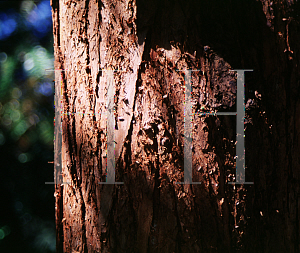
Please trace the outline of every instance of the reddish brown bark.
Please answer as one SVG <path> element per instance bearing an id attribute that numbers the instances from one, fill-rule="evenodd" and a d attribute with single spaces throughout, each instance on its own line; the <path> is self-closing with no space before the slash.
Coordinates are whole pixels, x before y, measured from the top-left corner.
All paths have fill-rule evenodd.
<path id="1" fill-rule="evenodd" d="M 64 181 L 72 183 L 56 187 L 57 252 L 236 252 L 299 252 L 299 131 L 300 127 L 299 114 L 299 33 L 299 17 L 291 10 L 298 8 L 299 4 L 288 6 L 275 0 L 271 11 L 267 8 L 271 3 L 252 1 L 125 1 L 71 1 L 52 1 L 54 29 L 55 69 L 63 69 L 63 103 L 64 107 L 63 126 L 62 162 Z M 229 69 L 254 69 L 253 74 L 246 74 L 247 123 L 246 128 L 246 181 L 254 181 L 254 185 L 234 186 L 226 183 L 232 181 L 235 171 L 235 118 L 231 116 L 202 116 L 196 111 L 222 109 L 235 111 L 236 89 L 236 74 Z M 109 68 L 121 70 L 115 72 L 116 100 L 116 180 L 125 185 L 100 185 L 105 181 L 106 159 L 106 87 L 107 77 L 104 70 Z M 202 185 L 181 185 L 175 183 L 183 181 L 184 77 L 182 69 L 200 70 L 192 73 L 193 133 L 193 180 Z M 291 16 L 287 32 L 287 23 L 281 18 Z"/>

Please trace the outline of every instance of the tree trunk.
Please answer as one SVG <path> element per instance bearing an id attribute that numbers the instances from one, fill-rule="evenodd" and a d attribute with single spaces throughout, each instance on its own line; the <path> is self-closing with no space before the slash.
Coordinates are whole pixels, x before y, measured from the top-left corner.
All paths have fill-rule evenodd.
<path id="1" fill-rule="evenodd" d="M 62 125 L 62 179 L 70 184 L 56 185 L 57 252 L 179 252 L 300 252 L 299 223 L 300 202 L 299 173 L 300 88 L 299 83 L 299 2 L 236 0 L 212 1 L 124 0 L 120 1 L 72 0 L 52 1 L 54 31 L 55 69 L 61 69 L 63 106 Z M 236 118 L 232 116 L 215 116 L 199 113 L 205 111 L 236 111 L 236 92 L 237 74 L 231 69 L 254 69 L 245 77 L 246 112 L 245 129 L 246 181 L 254 181 L 253 185 L 227 184 L 235 179 L 236 131 Z M 192 180 L 202 184 L 177 184 L 184 181 L 184 139 L 186 108 L 186 69 L 196 70 L 191 73 L 192 87 Z M 109 137 L 107 100 L 111 99 L 108 83 L 115 84 L 114 104 L 115 180 L 125 184 L 100 184 L 107 180 L 108 159 L 111 155 Z M 110 70 L 114 70 L 113 81 L 109 75 Z"/>

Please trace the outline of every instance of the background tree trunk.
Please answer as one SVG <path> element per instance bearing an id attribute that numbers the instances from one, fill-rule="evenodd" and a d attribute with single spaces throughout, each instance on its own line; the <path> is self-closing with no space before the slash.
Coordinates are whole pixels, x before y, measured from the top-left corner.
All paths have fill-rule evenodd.
<path id="1" fill-rule="evenodd" d="M 64 180 L 70 185 L 56 185 L 57 252 L 295 252 L 300 252 L 299 229 L 299 165 L 300 93 L 299 78 L 299 2 L 239 0 L 209 1 L 167 1 L 126 0 L 120 1 L 52 1 L 54 29 L 55 69 L 63 69 L 63 124 L 62 163 Z M 228 181 L 233 181 L 235 172 L 235 116 L 208 116 L 198 114 L 199 109 L 210 110 L 236 111 L 236 74 L 229 69 L 254 69 L 253 73 L 247 73 L 245 89 L 246 99 L 246 181 L 254 181 L 254 185 L 228 185 Z M 201 70 L 192 74 L 193 133 L 193 180 L 201 185 L 187 185 L 175 184 L 183 181 L 184 85 L 183 69 Z M 116 93 L 115 98 L 116 128 L 115 133 L 116 181 L 125 185 L 104 185 L 98 183 L 106 181 L 107 132 L 106 123 L 107 76 L 104 69 L 116 69 L 114 76 Z"/>

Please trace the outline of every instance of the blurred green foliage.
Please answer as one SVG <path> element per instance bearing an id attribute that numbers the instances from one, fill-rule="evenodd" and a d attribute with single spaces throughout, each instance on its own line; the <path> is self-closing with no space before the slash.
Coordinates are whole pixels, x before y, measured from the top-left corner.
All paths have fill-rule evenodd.
<path id="1" fill-rule="evenodd" d="M 49 117 L 52 109 L 48 103 L 52 101 L 53 93 L 53 83 L 51 77 L 54 74 L 49 71 L 44 71 L 47 69 L 51 70 L 53 67 L 53 62 L 52 55 L 44 48 L 40 46 L 36 46 L 26 52 L 26 50 L 20 51 L 17 55 L 9 56 L 5 55 L 4 59 L 1 63 L 0 115 L 2 132 L 0 134 L 0 144 L 4 145 L 8 137 L 17 143 L 20 151 L 27 151 L 36 141 L 40 141 L 45 145 L 53 146 L 53 117 Z M 16 70 L 19 63 L 22 63 L 26 75 L 23 81 L 16 80 Z M 7 134 L 5 138 L 3 131 Z M 24 58 L 19 56 L 24 54 Z"/>
<path id="2" fill-rule="evenodd" d="M 53 193 L 54 186 L 44 184 L 53 180 L 53 165 L 47 162 L 53 160 L 54 102 L 53 42 L 51 12 L 50 1 L 0 1 L 0 158 L 1 162 L 0 167 L 0 223 L 0 252 L 55 252 L 54 200 Z"/>

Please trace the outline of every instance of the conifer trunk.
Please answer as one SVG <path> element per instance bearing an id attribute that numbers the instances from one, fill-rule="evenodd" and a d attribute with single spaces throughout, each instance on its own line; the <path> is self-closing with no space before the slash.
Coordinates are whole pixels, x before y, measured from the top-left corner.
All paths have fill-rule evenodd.
<path id="1" fill-rule="evenodd" d="M 56 185 L 57 252 L 134 252 L 138 253 L 159 252 L 299 252 L 300 173 L 299 144 L 300 119 L 299 52 L 299 2 L 261 1 L 248 0 L 200 1 L 186 0 L 168 1 L 124 0 L 120 1 L 72 0 L 52 1 L 55 62 L 55 69 L 61 69 L 63 106 L 62 127 L 62 169 L 64 181 L 71 184 Z M 202 115 L 199 111 L 236 111 L 236 73 L 231 69 L 254 69 L 245 77 L 246 114 L 245 127 L 246 181 L 253 181 L 255 185 L 229 185 L 235 176 L 235 148 L 236 120 L 234 116 L 217 116 Z M 192 180 L 201 184 L 176 184 L 184 181 L 184 161 L 185 69 L 192 69 L 192 144 Z M 115 82 L 115 180 L 124 184 L 109 185 L 100 183 L 106 181 L 107 136 L 107 82 Z M 113 81 L 109 79 L 107 70 L 114 70 Z"/>

